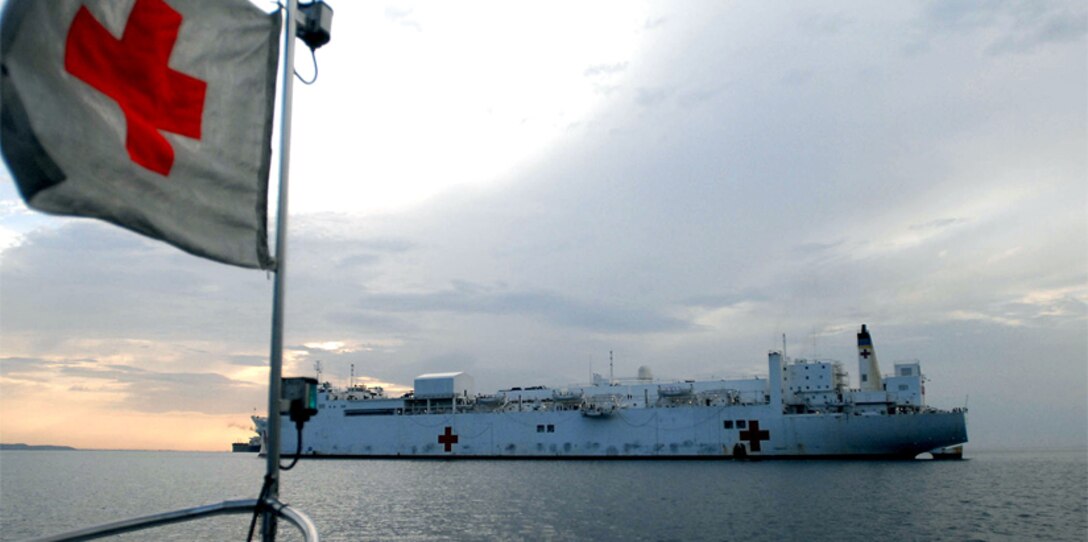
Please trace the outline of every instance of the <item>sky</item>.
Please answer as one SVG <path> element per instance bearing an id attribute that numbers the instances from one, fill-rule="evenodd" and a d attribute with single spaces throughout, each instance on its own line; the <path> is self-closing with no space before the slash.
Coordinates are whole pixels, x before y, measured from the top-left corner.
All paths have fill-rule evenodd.
<path id="1" fill-rule="evenodd" d="M 313 375 L 316 360 L 332 383 L 361 382 L 404 391 L 420 373 L 464 370 L 475 378 L 479 392 L 517 385 L 563 386 L 605 373 L 613 351 L 616 376 L 632 375 L 645 364 L 660 378 L 765 376 L 767 351 L 786 347 L 791 358 L 841 359 L 857 383 L 855 332 L 867 323 L 885 372 L 898 360 L 921 360 L 930 406 L 968 408 L 969 449 L 1084 448 L 1088 443 L 1088 16 L 1084 2 L 937 1 L 929 2 L 354 2 L 338 1 L 330 44 L 317 51 L 317 83 L 294 86 L 285 375 Z M 219 450 L 251 435 L 249 415 L 265 413 L 272 282 L 268 274 L 209 262 L 101 222 L 44 215 L 25 208 L 6 167 L 0 167 L 0 441 L 93 448 Z M 304 78 L 313 74 L 313 63 L 303 48 L 295 67 Z"/>

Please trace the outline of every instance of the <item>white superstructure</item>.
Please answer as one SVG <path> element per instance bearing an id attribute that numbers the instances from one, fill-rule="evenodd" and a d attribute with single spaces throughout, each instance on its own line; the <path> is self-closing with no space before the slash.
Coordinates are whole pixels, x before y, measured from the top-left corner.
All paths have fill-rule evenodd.
<path id="1" fill-rule="evenodd" d="M 918 362 L 896 364 L 894 374 L 880 375 L 869 333 L 864 325 L 858 335 L 859 369 L 864 378 L 858 388 L 851 388 L 841 362 L 790 360 L 777 351 L 768 355 L 769 377 L 735 380 L 694 380 L 663 382 L 653 380 L 649 368 L 639 368 L 639 378 L 615 381 L 595 376 L 591 384 L 554 389 L 541 386 L 513 387 L 490 394 L 476 393 L 473 378 L 462 372 L 423 375 L 416 379 L 414 392 L 392 399 L 380 389 L 357 386 L 344 391 L 323 383 L 319 391 L 318 414 L 303 428 L 304 455 L 342 457 L 495 458 L 569 458 L 850 457 L 913 457 L 930 450 L 966 443 L 965 409 L 939 410 L 925 405 L 924 379 Z M 295 454 L 296 439 L 284 437 L 282 454 Z"/>

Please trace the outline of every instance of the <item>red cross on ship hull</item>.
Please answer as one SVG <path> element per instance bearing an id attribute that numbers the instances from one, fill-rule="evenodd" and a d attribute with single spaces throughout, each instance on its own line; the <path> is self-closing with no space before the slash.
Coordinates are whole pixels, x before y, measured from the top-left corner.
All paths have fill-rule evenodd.
<path id="1" fill-rule="evenodd" d="M 739 433 L 740 440 L 744 441 L 748 441 L 750 452 L 761 452 L 761 441 L 770 439 L 769 431 L 760 429 L 758 420 L 748 420 L 748 429 Z"/>
<path id="2" fill-rule="evenodd" d="M 438 435 L 438 443 L 443 444 L 445 448 L 444 452 L 452 452 L 453 445 L 458 443 L 458 435 L 453 434 L 451 426 L 445 426 L 444 434 Z"/>

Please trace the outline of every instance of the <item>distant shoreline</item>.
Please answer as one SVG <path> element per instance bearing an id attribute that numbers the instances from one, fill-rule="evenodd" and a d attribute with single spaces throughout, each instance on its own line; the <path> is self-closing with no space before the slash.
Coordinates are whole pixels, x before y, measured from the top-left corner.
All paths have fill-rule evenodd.
<path id="1" fill-rule="evenodd" d="M 10 444 L 0 443 L 0 450 L 7 451 L 78 451 L 77 448 L 67 446 L 51 445 L 29 445 L 22 443 L 14 443 Z"/>
<path id="2" fill-rule="evenodd" d="M 137 452 L 160 453 L 223 453 L 230 454 L 232 450 L 189 450 L 155 449 L 95 448 L 77 448 L 69 446 L 53 445 L 30 445 L 22 443 L 0 443 L 0 451 L 67 451 L 90 452 Z"/>

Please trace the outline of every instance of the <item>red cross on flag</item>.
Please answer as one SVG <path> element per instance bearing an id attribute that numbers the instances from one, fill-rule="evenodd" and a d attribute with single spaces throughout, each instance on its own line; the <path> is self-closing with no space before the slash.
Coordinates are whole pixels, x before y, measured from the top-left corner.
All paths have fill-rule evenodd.
<path id="1" fill-rule="evenodd" d="M 8 0 L 0 20 L 0 149 L 25 201 L 30 207 L 49 213 L 100 218 L 203 257 L 244 267 L 271 268 L 267 241 L 267 196 L 280 19 L 279 13 L 268 14 L 245 0 Z"/>

